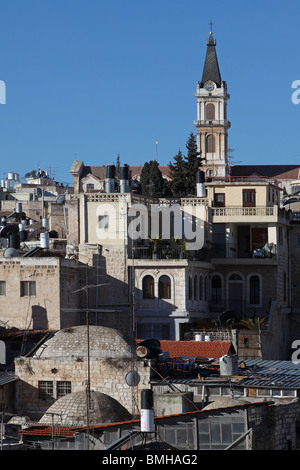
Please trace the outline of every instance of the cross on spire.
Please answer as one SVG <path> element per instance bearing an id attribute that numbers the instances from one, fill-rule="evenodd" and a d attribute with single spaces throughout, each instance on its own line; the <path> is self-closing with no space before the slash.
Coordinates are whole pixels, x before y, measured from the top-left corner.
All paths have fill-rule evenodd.
<path id="1" fill-rule="evenodd" d="M 210 26 L 210 33 L 212 33 L 212 27 L 214 23 L 213 23 L 211 20 L 209 24 Z"/>

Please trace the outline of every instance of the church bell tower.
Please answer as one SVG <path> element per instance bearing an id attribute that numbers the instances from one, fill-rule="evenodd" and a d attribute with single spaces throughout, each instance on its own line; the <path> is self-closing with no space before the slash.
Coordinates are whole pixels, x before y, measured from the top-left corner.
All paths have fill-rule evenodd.
<path id="1" fill-rule="evenodd" d="M 222 81 L 216 51 L 216 43 L 211 30 L 207 45 L 207 49 L 202 78 L 201 82 L 198 81 L 195 96 L 197 100 L 197 121 L 194 121 L 197 131 L 197 146 L 203 160 L 203 164 L 202 168 L 206 177 L 222 177 L 229 174 L 228 150 L 228 130 L 230 127 L 230 123 L 227 119 L 227 102 L 230 97 L 227 91 L 227 86 L 226 82 Z"/>

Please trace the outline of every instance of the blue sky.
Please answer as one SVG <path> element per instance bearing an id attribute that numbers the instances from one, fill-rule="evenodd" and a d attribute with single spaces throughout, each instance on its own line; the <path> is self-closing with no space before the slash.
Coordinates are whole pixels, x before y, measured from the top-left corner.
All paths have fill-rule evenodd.
<path id="1" fill-rule="evenodd" d="M 69 171 L 74 160 L 83 160 L 86 165 L 114 164 L 119 153 L 122 164 L 140 165 L 157 158 L 161 165 L 168 164 L 180 148 L 185 154 L 185 145 L 190 133 L 195 132 L 196 102 L 194 95 L 197 80 L 201 80 L 210 20 L 214 23 L 213 27 L 222 79 L 226 81 L 231 98 L 228 104 L 228 117 L 231 122 L 229 140 L 233 163 L 246 164 L 300 164 L 300 141 L 299 136 L 300 106 L 292 103 L 292 82 L 300 79 L 300 31 L 299 26 L 300 0 L 225 1 L 179 0 L 8 0 L 0 0 L 0 79 L 6 84 L 6 105 L 0 105 L 0 136 L 1 180 L 11 171 L 24 175 L 39 166 L 49 171 L 61 182 L 73 182 Z"/>

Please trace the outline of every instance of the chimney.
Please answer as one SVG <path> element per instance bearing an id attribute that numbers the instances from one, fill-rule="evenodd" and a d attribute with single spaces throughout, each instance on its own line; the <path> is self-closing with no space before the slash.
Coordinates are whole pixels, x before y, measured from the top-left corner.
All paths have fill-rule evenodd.
<path id="1" fill-rule="evenodd" d="M 120 167 L 120 193 L 124 193 L 129 192 L 129 169 L 128 165 L 123 165 L 125 166 Z"/>
<path id="2" fill-rule="evenodd" d="M 106 168 L 105 190 L 106 193 L 112 193 L 114 192 L 115 174 L 115 166 L 113 165 L 108 165 Z"/>
<path id="3" fill-rule="evenodd" d="M 203 171 L 198 170 L 196 173 L 196 179 L 197 193 L 197 197 L 205 197 L 206 195 L 205 184 L 205 175 Z"/>

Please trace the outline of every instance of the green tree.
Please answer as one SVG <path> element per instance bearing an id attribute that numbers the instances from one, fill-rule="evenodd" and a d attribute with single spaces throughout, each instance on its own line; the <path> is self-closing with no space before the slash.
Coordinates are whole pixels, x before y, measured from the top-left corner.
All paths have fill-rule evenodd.
<path id="1" fill-rule="evenodd" d="M 186 181 L 186 195 L 190 194 L 195 195 L 196 193 L 196 173 L 202 164 L 202 159 L 200 158 L 200 154 L 197 149 L 196 136 L 191 132 L 186 145 L 187 151 L 187 155 L 185 163 L 186 169 L 185 173 Z"/>
<path id="2" fill-rule="evenodd" d="M 164 188 L 165 186 L 163 177 L 161 171 L 160 171 L 158 162 L 155 159 L 154 161 L 146 162 L 143 167 L 140 178 L 141 191 L 143 196 L 152 197 L 164 197 Z"/>
<path id="3" fill-rule="evenodd" d="M 173 196 L 180 197 L 184 197 L 186 194 L 186 182 L 185 173 L 186 171 L 184 158 L 180 149 L 177 154 L 174 158 L 174 162 L 169 162 L 170 175 L 172 179 L 169 185 Z"/>
<path id="4" fill-rule="evenodd" d="M 170 175 L 172 179 L 170 185 L 173 197 L 183 197 L 190 194 L 195 195 L 196 193 L 196 172 L 202 164 L 202 159 L 197 149 L 196 136 L 191 132 L 186 144 L 187 156 L 184 157 L 180 149 L 174 158 L 174 162 L 169 162 Z"/>

